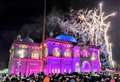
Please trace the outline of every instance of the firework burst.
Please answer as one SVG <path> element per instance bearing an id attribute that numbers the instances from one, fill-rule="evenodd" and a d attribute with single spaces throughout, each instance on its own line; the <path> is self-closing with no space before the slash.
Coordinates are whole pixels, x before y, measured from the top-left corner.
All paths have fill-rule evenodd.
<path id="1" fill-rule="evenodd" d="M 58 25 L 59 23 L 60 28 L 66 33 L 71 33 L 75 35 L 73 36 L 79 37 L 80 37 L 80 38 L 84 43 L 85 45 L 89 40 L 90 44 L 91 45 L 100 46 L 102 52 L 107 52 L 105 53 L 106 57 L 108 56 L 109 61 L 112 61 L 112 54 L 111 43 L 109 42 L 109 38 L 108 33 L 107 35 L 110 25 L 110 21 L 106 20 L 109 19 L 111 17 L 116 15 L 116 13 L 114 13 L 114 12 L 107 15 L 106 16 L 102 9 L 103 5 L 104 4 L 100 3 L 98 8 L 91 10 L 86 10 L 88 9 L 84 10 L 80 9 L 81 10 L 75 10 L 71 9 L 69 14 L 68 15 L 70 16 L 65 17 L 51 16 L 52 21 L 55 20 L 57 21 L 55 21 Z"/>

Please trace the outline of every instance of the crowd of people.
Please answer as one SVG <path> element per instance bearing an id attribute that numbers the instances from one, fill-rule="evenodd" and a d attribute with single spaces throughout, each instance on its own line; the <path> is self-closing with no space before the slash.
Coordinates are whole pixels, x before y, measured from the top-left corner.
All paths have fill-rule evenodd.
<path id="1" fill-rule="evenodd" d="M 109 74 L 103 73 L 71 73 L 67 74 L 69 73 L 59 74 L 51 74 L 45 75 L 45 74 L 41 72 L 41 73 L 36 74 L 32 74 L 28 76 L 21 76 L 21 74 L 17 75 L 13 75 L 13 74 L 10 75 L 6 74 L 2 75 L 3 77 L 2 82 L 120 82 L 120 77 L 118 76 L 114 76 Z"/>

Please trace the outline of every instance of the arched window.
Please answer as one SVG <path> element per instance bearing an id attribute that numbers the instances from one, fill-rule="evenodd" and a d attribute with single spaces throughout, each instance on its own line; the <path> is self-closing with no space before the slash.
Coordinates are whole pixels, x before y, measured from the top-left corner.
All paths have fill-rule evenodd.
<path id="1" fill-rule="evenodd" d="M 18 49 L 17 52 L 17 57 L 24 58 L 26 55 L 26 49 Z"/>
<path id="2" fill-rule="evenodd" d="M 52 52 L 53 56 L 59 57 L 60 55 L 60 50 L 57 46 L 55 49 L 54 47 Z"/>
<path id="3" fill-rule="evenodd" d="M 31 58 L 34 59 L 39 59 L 39 55 L 40 55 L 38 51 L 33 51 L 32 54 Z"/>
<path id="4" fill-rule="evenodd" d="M 64 53 L 64 56 L 67 57 L 71 57 L 71 50 L 70 49 L 66 49 Z"/>
<path id="5" fill-rule="evenodd" d="M 82 52 L 82 56 L 84 57 L 88 57 L 88 55 L 89 55 L 87 50 L 85 48 Z"/>
<path id="6" fill-rule="evenodd" d="M 74 53 L 74 57 L 80 57 L 80 51 L 79 50 L 75 50 Z"/>
<path id="7" fill-rule="evenodd" d="M 96 53 L 94 52 L 92 52 L 91 59 L 93 61 L 97 59 Z"/>
<path id="8" fill-rule="evenodd" d="M 91 70 L 91 66 L 90 62 L 86 61 L 85 60 L 82 64 L 82 72 L 90 72 Z"/>

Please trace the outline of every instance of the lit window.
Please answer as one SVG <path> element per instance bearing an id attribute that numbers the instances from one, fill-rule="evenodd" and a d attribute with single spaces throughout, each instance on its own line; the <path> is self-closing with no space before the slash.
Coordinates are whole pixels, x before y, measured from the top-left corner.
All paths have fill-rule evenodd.
<path id="1" fill-rule="evenodd" d="M 25 54 L 25 50 L 23 49 L 21 49 L 17 51 L 17 53 L 20 58 L 24 58 Z"/>
<path id="2" fill-rule="evenodd" d="M 75 50 L 74 55 L 74 57 L 80 57 L 80 53 L 79 50 Z"/>
<path id="3" fill-rule="evenodd" d="M 96 56 L 95 52 L 93 52 L 91 58 L 91 60 L 96 60 Z"/>
<path id="4" fill-rule="evenodd" d="M 83 52 L 82 56 L 83 54 L 83 57 L 88 57 L 88 53 L 86 49 L 84 49 Z"/>
<path id="5" fill-rule="evenodd" d="M 24 44 L 20 44 L 19 47 L 22 48 L 27 48 L 28 46 Z"/>
<path id="6" fill-rule="evenodd" d="M 71 53 L 70 49 L 66 49 L 64 53 L 64 56 L 67 57 L 71 57 Z"/>
<path id="7" fill-rule="evenodd" d="M 52 69 L 52 73 L 54 73 L 54 69 Z"/>
<path id="8" fill-rule="evenodd" d="M 36 51 L 32 53 L 32 58 L 35 59 L 39 59 L 39 52 Z"/>
<path id="9" fill-rule="evenodd" d="M 52 53 L 53 53 L 54 56 L 59 57 L 60 55 L 60 49 L 58 48 L 54 48 Z"/>
<path id="10" fill-rule="evenodd" d="M 55 69 L 55 73 L 57 73 L 57 69 Z"/>

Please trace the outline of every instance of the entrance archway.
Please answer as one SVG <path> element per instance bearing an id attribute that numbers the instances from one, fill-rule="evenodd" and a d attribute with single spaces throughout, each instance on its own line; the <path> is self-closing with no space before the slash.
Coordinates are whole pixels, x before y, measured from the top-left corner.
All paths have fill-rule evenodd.
<path id="1" fill-rule="evenodd" d="M 91 64 L 87 61 L 83 61 L 82 66 L 81 68 L 82 72 L 90 72 L 91 70 Z"/>

